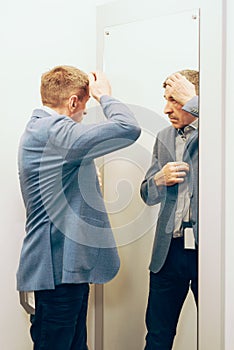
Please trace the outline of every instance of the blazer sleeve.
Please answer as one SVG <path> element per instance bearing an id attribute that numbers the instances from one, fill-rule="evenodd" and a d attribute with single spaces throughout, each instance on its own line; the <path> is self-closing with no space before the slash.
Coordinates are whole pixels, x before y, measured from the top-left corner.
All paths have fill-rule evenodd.
<path id="1" fill-rule="evenodd" d="M 199 116 L 199 96 L 194 96 L 193 98 L 184 105 L 182 109 L 187 112 L 198 118 Z"/>
<path id="2" fill-rule="evenodd" d="M 90 160 L 104 155 L 114 151 L 128 146 L 135 142 L 138 138 L 140 136 L 141 130 L 133 114 L 126 105 L 110 96 L 102 96 L 100 103 L 104 113 L 106 120 L 98 123 L 90 124 L 75 123 L 72 119 L 67 117 L 55 120 L 49 132 L 49 140 L 62 154 L 63 158 L 70 162 L 80 162 L 86 160 Z"/>
<path id="3" fill-rule="evenodd" d="M 157 172 L 161 170 L 161 167 L 159 163 L 158 156 L 159 141 L 158 137 L 157 137 L 155 142 L 152 159 L 151 165 L 147 172 L 143 181 L 141 185 L 140 190 L 141 197 L 146 204 L 150 206 L 156 205 L 156 204 L 160 203 L 165 196 L 166 190 L 166 186 L 157 186 L 154 180 L 154 176 Z"/>

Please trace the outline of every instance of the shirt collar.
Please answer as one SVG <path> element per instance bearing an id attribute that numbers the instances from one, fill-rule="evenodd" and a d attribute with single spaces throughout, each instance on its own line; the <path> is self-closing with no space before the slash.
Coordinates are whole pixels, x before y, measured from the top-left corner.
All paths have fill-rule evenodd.
<path id="1" fill-rule="evenodd" d="M 199 121 L 197 117 L 190 125 L 192 127 L 196 130 L 197 128 L 198 130 Z"/>
<path id="2" fill-rule="evenodd" d="M 50 114 L 50 115 L 57 114 L 58 114 L 56 111 L 51 108 L 47 106 L 44 105 L 39 108 L 41 109 Z"/>

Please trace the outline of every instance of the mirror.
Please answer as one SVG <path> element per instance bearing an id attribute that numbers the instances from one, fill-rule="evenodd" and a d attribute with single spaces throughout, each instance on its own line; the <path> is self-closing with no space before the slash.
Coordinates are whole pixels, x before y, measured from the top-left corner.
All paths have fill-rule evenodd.
<path id="1" fill-rule="evenodd" d="M 103 323 L 103 331 L 98 335 L 102 338 L 103 350 L 126 350 L 130 349 L 139 350 L 144 349 L 145 327 L 145 314 L 148 296 L 149 272 L 148 268 L 151 256 L 152 247 L 158 211 L 158 206 L 146 207 L 139 195 L 140 185 L 151 162 L 152 150 L 156 135 L 159 130 L 169 125 L 168 119 L 163 113 L 164 103 L 162 83 L 168 75 L 179 70 L 188 68 L 198 70 L 199 44 L 199 10 L 193 10 L 149 19 L 105 27 L 104 40 L 103 69 L 106 73 L 112 85 L 113 96 L 127 103 L 135 113 L 142 128 L 142 134 L 137 143 L 126 149 L 107 156 L 103 159 L 104 177 L 104 196 L 119 250 L 121 265 L 120 271 L 113 281 L 98 289 L 103 288 L 102 296 L 99 301 L 103 304 L 100 318 Z M 179 322 L 177 335 L 174 342 L 173 350 L 197 349 L 197 313 L 193 298 L 190 292 L 183 307 Z"/>

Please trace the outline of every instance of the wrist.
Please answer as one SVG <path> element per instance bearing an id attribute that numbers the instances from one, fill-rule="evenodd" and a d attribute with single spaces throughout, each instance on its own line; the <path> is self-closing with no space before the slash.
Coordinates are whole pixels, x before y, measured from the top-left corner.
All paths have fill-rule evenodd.
<path id="1" fill-rule="evenodd" d="M 98 102 L 101 102 L 101 100 L 105 99 L 106 96 L 107 98 L 111 96 L 110 95 L 106 93 L 104 94 L 100 94 L 93 96 Z"/>
<path id="2" fill-rule="evenodd" d="M 183 99 L 182 103 L 183 107 L 185 105 L 195 97 L 197 95 L 189 95 L 191 96 L 187 96 Z"/>

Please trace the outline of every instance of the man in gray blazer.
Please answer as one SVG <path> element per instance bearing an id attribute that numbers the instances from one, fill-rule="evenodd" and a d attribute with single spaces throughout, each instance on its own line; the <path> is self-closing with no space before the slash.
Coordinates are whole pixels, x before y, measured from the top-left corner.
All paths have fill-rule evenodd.
<path id="1" fill-rule="evenodd" d="M 164 111 L 168 116 L 171 125 L 158 133 L 153 152 L 152 163 L 141 186 L 141 195 L 145 203 L 150 206 L 160 203 L 160 210 L 158 216 L 156 231 L 150 267 L 150 286 L 146 318 L 147 333 L 145 350 L 171 350 L 181 309 L 190 287 L 197 303 L 198 293 L 197 249 L 198 243 L 198 118 L 198 102 L 199 72 L 192 70 L 183 70 L 170 76 L 164 83 L 166 104 Z"/>
<path id="2" fill-rule="evenodd" d="M 140 134 L 140 129 L 132 113 L 127 106 L 112 97 L 110 85 L 103 73 L 95 72 L 89 76 L 78 69 L 70 66 L 58 66 L 42 75 L 41 84 L 41 95 L 43 106 L 34 110 L 20 141 L 19 152 L 19 175 L 22 194 L 26 210 L 26 235 L 23 244 L 17 276 L 17 290 L 22 291 L 34 291 L 35 299 L 35 314 L 31 318 L 31 336 L 34 343 L 34 349 L 59 350 L 87 349 L 86 319 L 89 289 L 89 283 L 105 283 L 115 276 L 119 268 L 119 258 L 101 192 L 94 162 L 95 158 L 130 145 L 136 141 Z M 106 120 L 95 124 L 85 124 L 81 123 L 90 94 L 100 103 Z"/>

